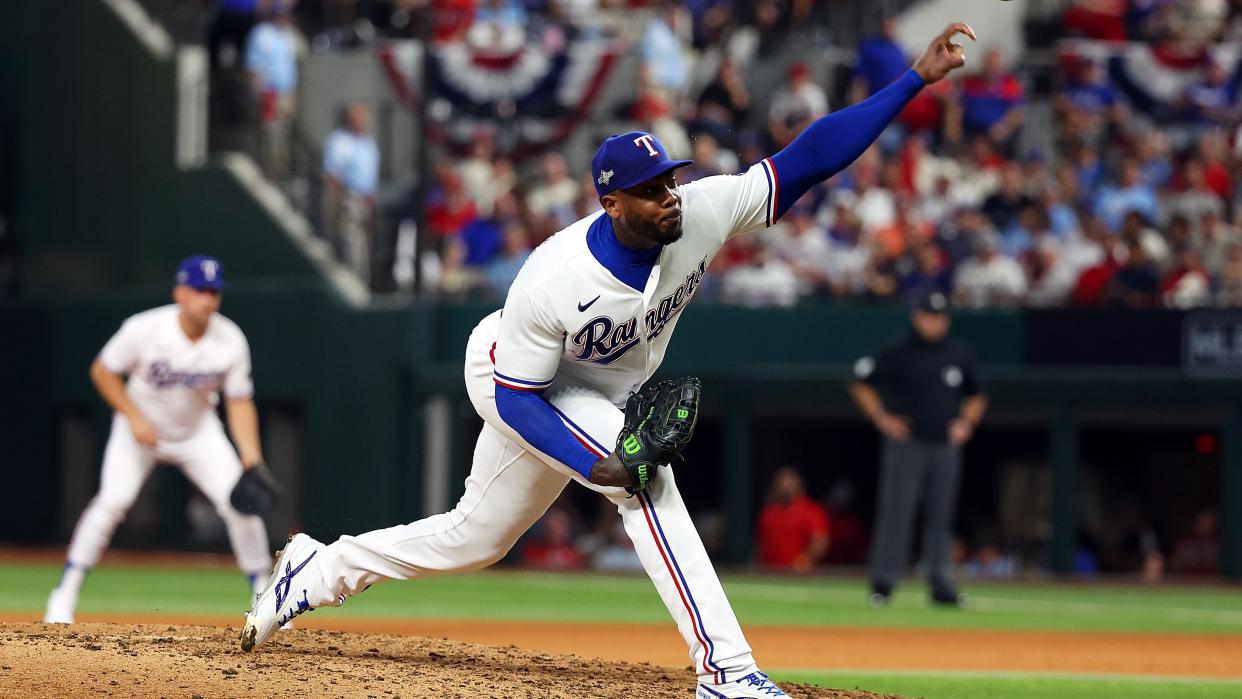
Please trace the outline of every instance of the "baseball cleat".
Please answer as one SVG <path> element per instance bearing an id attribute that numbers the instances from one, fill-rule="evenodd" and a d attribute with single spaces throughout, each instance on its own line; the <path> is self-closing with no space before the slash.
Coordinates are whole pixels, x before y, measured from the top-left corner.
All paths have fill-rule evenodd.
<path id="1" fill-rule="evenodd" d="M 304 534 L 299 533 L 291 538 L 282 551 L 278 553 L 275 568 L 267 586 L 256 598 L 251 610 L 247 613 L 240 640 L 242 650 L 247 651 L 264 642 L 278 629 L 288 624 L 298 615 L 313 610 L 308 601 L 308 584 L 312 584 L 311 576 L 315 574 L 314 566 L 308 566 L 323 547 L 321 543 Z"/>
<path id="2" fill-rule="evenodd" d="M 696 693 L 696 699 L 750 699 L 789 696 L 774 683 L 769 678 L 764 672 L 756 671 L 737 680 L 723 684 L 715 685 L 699 684 Z"/>
<path id="3" fill-rule="evenodd" d="M 74 616 L 75 600 L 67 593 L 58 588 L 53 589 L 49 597 L 43 621 L 45 623 L 74 624 Z"/>
<path id="4" fill-rule="evenodd" d="M 949 608 L 965 608 L 969 602 L 969 596 L 958 592 L 952 589 L 938 589 L 932 591 L 929 596 L 929 602 L 934 606 Z"/>

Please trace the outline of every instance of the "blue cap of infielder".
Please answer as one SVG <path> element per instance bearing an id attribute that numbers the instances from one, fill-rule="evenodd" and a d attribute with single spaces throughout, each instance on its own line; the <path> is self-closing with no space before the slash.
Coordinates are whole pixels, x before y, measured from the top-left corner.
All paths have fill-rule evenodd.
<path id="1" fill-rule="evenodd" d="M 611 136 L 603 142 L 592 159 L 592 177 L 599 197 L 614 191 L 631 187 L 663 174 L 670 170 L 692 164 L 692 160 L 671 160 L 663 146 L 652 134 L 640 131 L 634 131 L 623 134 Z"/>
<path id="2" fill-rule="evenodd" d="M 179 265 L 175 277 L 176 285 L 186 285 L 198 290 L 221 290 L 225 287 L 220 260 L 214 257 L 202 255 L 196 255 L 185 258 Z"/>

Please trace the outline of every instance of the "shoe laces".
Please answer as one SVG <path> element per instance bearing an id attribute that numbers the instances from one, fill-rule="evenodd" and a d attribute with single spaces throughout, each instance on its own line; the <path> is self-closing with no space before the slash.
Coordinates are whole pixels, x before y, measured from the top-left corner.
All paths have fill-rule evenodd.
<path id="1" fill-rule="evenodd" d="M 756 672 L 742 678 L 741 681 L 746 683 L 750 687 L 757 689 L 770 696 L 783 697 L 789 696 L 777 686 L 769 680 L 768 676 L 761 672 Z"/>
<path id="2" fill-rule="evenodd" d="M 300 614 L 311 609 L 308 601 L 307 590 L 302 589 L 302 600 L 291 599 L 290 593 L 293 579 L 316 555 L 318 551 L 314 551 L 297 566 L 293 567 L 291 561 L 287 562 L 284 575 L 277 582 L 275 588 L 275 602 L 276 610 L 279 614 L 278 621 L 280 625 L 287 623 Z M 287 610 L 283 609 L 285 601 L 292 601 L 296 604 Z"/>

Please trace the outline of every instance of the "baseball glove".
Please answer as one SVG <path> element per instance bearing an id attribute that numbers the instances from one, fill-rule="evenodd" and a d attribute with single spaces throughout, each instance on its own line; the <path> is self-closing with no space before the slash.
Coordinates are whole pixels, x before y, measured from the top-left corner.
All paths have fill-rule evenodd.
<path id="1" fill-rule="evenodd" d="M 631 483 L 629 490 L 635 492 L 645 489 L 656 476 L 658 467 L 681 460 L 681 453 L 692 437 L 698 414 L 701 386 L 697 378 L 687 377 L 676 380 L 667 380 L 646 387 L 629 397 L 625 411 L 625 424 L 618 438 L 616 454 L 629 475 Z"/>
<path id="2" fill-rule="evenodd" d="M 266 516 L 274 507 L 282 489 L 271 473 L 264 464 L 260 463 L 249 469 L 244 470 L 230 494 L 230 503 L 241 514 Z"/>

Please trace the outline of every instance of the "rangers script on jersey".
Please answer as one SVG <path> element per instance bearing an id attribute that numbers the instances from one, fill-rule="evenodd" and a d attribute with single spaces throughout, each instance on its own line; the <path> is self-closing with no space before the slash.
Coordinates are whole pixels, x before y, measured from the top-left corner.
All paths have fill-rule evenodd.
<path id="1" fill-rule="evenodd" d="M 531 254 L 512 286 L 503 310 L 494 354 L 496 383 L 519 390 L 542 390 L 561 380 L 596 390 L 618 407 L 658 369 L 681 312 L 694 296 L 714 256 L 729 237 L 770 226 L 777 183 L 767 159 L 740 175 L 710 177 L 678 187 L 682 200 L 683 237 L 663 248 L 642 293 L 617 279 L 588 249 L 586 235 L 600 213 L 580 220 L 550 238 Z"/>
<path id="2" fill-rule="evenodd" d="M 99 357 L 104 367 L 117 375 L 128 374 L 127 393 L 136 406 L 155 426 L 160 439 L 177 441 L 189 438 L 205 419 L 218 420 L 215 413 L 220 391 L 228 398 L 249 398 L 253 393 L 249 346 L 243 333 L 235 323 L 218 313 L 213 315 L 203 336 L 197 341 L 190 341 L 178 322 L 179 308 L 176 304 L 151 309 L 131 316 L 101 350 Z"/>

